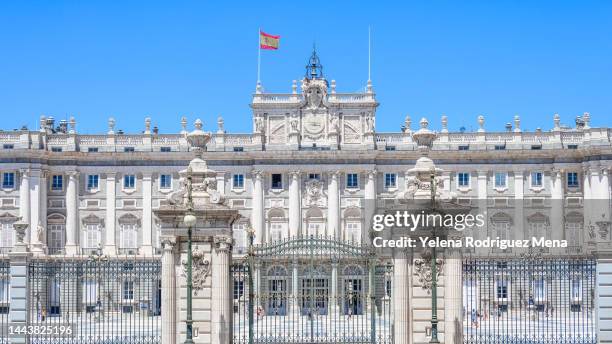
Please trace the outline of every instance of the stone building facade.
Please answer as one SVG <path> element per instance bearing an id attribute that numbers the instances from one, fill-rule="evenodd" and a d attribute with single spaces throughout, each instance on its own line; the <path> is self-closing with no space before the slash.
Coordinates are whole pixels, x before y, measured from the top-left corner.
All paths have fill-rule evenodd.
<path id="1" fill-rule="evenodd" d="M 378 132 L 375 126 L 378 103 L 371 81 L 364 93 L 341 93 L 336 90 L 336 81 L 324 78 L 316 54 L 308 65 L 305 79 L 293 81 L 289 93 L 266 93 L 259 84 L 251 102 L 253 129 L 250 133 L 227 133 L 220 116 L 204 157 L 216 174 L 216 188 L 230 208 L 238 210 L 243 217 L 233 224 L 233 255 L 238 258 L 246 254 L 247 228 L 252 225 L 256 245 L 297 237 L 318 236 L 357 243 L 368 242 L 371 214 L 365 206 L 367 200 L 381 204 L 401 197 L 409 187 L 409 171 L 420 155 L 412 136 L 417 127 L 427 127 L 428 121 L 405 117 L 399 132 Z M 40 117 L 40 128 L 0 131 L 0 254 L 9 254 L 16 240 L 13 226 L 20 218 L 30 226 L 25 240 L 33 254 L 55 256 L 90 255 L 99 251 L 111 256 L 161 256 L 160 224 L 153 211 L 168 203 L 168 196 L 179 188 L 179 171 L 186 167 L 193 156 L 186 138 L 189 129 L 187 119 L 181 118 L 181 133 L 161 134 L 146 117 L 142 133 L 125 133 L 117 129 L 114 118 L 109 119 L 107 132 L 93 135 L 79 133 L 76 118 L 56 123 L 52 117 Z M 514 227 L 543 231 L 555 237 L 577 243 L 585 242 L 593 231 L 600 239 L 598 249 L 608 251 L 610 242 L 610 170 L 612 166 L 612 129 L 591 127 L 589 113 L 583 113 L 572 126 L 562 125 L 558 115 L 550 115 L 550 129 L 527 132 L 522 129 L 520 117 L 516 116 L 503 130 L 489 130 L 482 115 L 474 119 L 478 129 L 474 132 L 449 130 L 449 117 L 440 116 L 441 128 L 429 155 L 440 169 L 444 189 L 456 194 L 459 203 L 491 209 L 486 221 L 496 234 Z M 562 205 L 581 205 L 587 199 L 602 200 L 601 221 L 595 223 L 579 208 L 575 211 L 550 209 Z M 550 213 L 511 206 L 514 200 L 537 207 L 546 207 Z M 415 311 L 413 321 L 428 322 L 427 312 Z"/>

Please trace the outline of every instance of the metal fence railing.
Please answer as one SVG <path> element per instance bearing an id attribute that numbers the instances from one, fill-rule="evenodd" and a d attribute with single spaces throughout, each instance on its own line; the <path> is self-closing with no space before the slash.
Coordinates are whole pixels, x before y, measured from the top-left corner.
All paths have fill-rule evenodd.
<path id="1" fill-rule="evenodd" d="M 463 266 L 464 343 L 474 344 L 485 343 L 489 344 L 506 343 L 572 343 L 593 344 L 597 342 L 595 299 L 596 277 L 596 260 L 589 258 L 540 258 L 531 259 L 465 259 Z"/>
<path id="2" fill-rule="evenodd" d="M 28 334 L 30 343 L 63 343 L 67 344 L 88 343 L 121 344 L 142 343 L 161 343 L 161 282 L 161 265 L 158 259 L 132 257 L 110 258 L 101 256 L 80 258 L 52 257 L 34 259 L 29 262 L 29 325 L 36 329 L 36 333 Z"/>
<path id="3" fill-rule="evenodd" d="M 10 277 L 9 273 L 10 267 L 9 261 L 4 259 L 0 259 L 0 344 L 8 344 L 9 330 L 8 328 L 9 324 L 10 300 Z"/>

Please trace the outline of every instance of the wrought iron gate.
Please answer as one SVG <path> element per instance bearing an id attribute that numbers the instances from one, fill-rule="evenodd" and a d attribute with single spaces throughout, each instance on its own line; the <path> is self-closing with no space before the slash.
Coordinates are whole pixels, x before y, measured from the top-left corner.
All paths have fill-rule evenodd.
<path id="1" fill-rule="evenodd" d="M 9 297 L 10 293 L 10 288 L 9 261 L 4 259 L 0 259 L 0 344 L 8 344 L 9 330 L 9 321 L 10 301 Z"/>
<path id="2" fill-rule="evenodd" d="M 287 240 L 258 246 L 251 246 L 249 255 L 243 260 L 236 261 L 232 268 L 234 287 L 234 343 L 392 343 L 391 305 L 390 301 L 392 265 L 376 259 L 366 247 L 322 237 L 310 237 Z"/>
<path id="3" fill-rule="evenodd" d="M 29 263 L 30 316 L 29 323 L 38 332 L 29 334 L 31 343 L 71 343 L 137 344 L 146 343 L 155 344 L 161 342 L 161 294 L 160 290 L 161 268 L 160 261 L 156 259 L 88 257 L 79 258 L 35 259 Z"/>
<path id="4" fill-rule="evenodd" d="M 525 259 L 465 259 L 463 267 L 464 343 L 568 343 L 593 344 L 597 342 L 595 323 L 595 292 L 596 260 L 588 258 L 545 258 L 529 257 Z"/>

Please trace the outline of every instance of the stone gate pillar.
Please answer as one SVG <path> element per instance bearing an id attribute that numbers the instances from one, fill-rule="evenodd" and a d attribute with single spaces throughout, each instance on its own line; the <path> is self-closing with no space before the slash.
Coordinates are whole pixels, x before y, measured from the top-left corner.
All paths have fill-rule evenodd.
<path id="1" fill-rule="evenodd" d="M 17 242 L 9 255 L 10 265 L 10 302 L 9 325 L 15 328 L 28 325 L 30 313 L 29 300 L 28 273 L 29 275 L 28 263 L 33 254 L 29 252 L 27 245 L 24 242 L 28 225 L 20 222 L 15 224 Z M 25 334 L 21 333 L 15 333 L 10 335 L 10 343 L 16 344 L 27 343 L 27 338 Z M 8 329 L 4 329 L 6 334 Z"/>
<path id="2" fill-rule="evenodd" d="M 461 250 L 450 248 L 445 250 L 444 279 L 444 344 L 459 344 L 463 343 L 463 303 L 462 289 L 463 285 L 462 278 L 462 259 Z"/>
<path id="3" fill-rule="evenodd" d="M 404 250 L 395 250 L 394 255 L 393 283 L 392 290 L 392 299 L 394 319 L 393 326 L 393 333 L 396 344 L 407 344 L 411 343 L 412 333 L 410 298 L 410 291 L 412 287 L 412 261 L 411 254 Z"/>
<path id="4" fill-rule="evenodd" d="M 161 288 L 162 296 L 161 304 L 162 338 L 162 344 L 175 344 L 176 342 L 177 325 L 176 320 L 176 276 L 175 272 L 176 268 L 175 263 L 175 256 L 174 249 L 176 242 L 176 238 L 170 236 L 161 238 L 162 246 L 163 244 L 162 263 L 162 284 Z"/>

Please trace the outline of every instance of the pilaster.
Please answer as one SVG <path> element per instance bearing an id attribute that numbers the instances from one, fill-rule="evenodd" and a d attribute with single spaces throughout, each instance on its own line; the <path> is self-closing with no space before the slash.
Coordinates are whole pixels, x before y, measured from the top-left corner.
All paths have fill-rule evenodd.
<path id="1" fill-rule="evenodd" d="M 327 226 L 328 234 L 338 240 L 342 239 L 340 224 L 340 210 L 339 189 L 338 180 L 340 175 L 340 171 L 333 171 L 329 173 L 328 198 L 328 215 L 327 219 L 328 223 Z"/>
<path id="2" fill-rule="evenodd" d="M 143 203 L 142 206 L 143 211 L 142 220 L 142 245 L 139 253 L 142 255 L 148 255 L 152 254 L 152 237 L 153 233 L 152 216 L 152 173 L 143 173 L 142 186 Z"/>
<path id="3" fill-rule="evenodd" d="M 71 171 L 67 173 L 68 177 L 68 182 L 66 192 L 66 236 L 65 253 L 68 255 L 73 255 L 77 254 L 78 248 L 76 242 L 78 227 L 78 179 L 79 173 L 76 171 Z"/>
<path id="4" fill-rule="evenodd" d="M 105 227 L 106 236 L 104 246 L 104 254 L 113 255 L 116 253 L 116 205 L 116 172 L 108 172 L 106 175 L 106 216 Z"/>
<path id="5" fill-rule="evenodd" d="M 300 234 L 301 220 L 301 212 L 300 185 L 300 171 L 293 171 L 289 173 L 290 182 L 289 183 L 289 237 L 296 237 Z"/>

